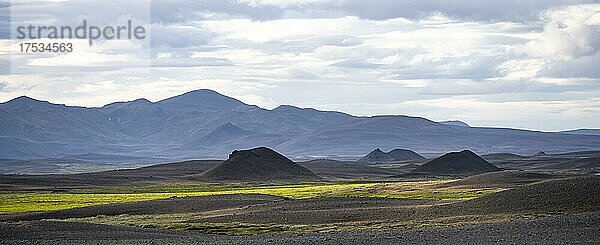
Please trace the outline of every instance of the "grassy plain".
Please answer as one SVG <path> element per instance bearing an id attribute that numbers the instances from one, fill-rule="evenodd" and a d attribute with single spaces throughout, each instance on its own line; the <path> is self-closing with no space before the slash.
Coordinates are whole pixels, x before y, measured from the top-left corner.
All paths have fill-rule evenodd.
<path id="1" fill-rule="evenodd" d="M 284 185 L 215 184 L 190 182 L 182 183 L 169 183 L 154 185 L 124 186 L 116 187 L 72 190 L 67 192 L 10 192 L 0 193 L 0 213 L 7 213 L 56 210 L 104 204 L 151 200 L 168 198 L 174 196 L 180 197 L 231 194 L 265 194 L 279 196 L 294 199 L 299 199 L 325 197 L 364 197 L 403 198 L 445 200 L 465 200 L 475 198 L 488 193 L 500 191 L 503 189 L 440 188 L 436 186 L 454 180 L 433 180 L 431 181 L 389 182 L 367 183 L 312 183 Z"/>

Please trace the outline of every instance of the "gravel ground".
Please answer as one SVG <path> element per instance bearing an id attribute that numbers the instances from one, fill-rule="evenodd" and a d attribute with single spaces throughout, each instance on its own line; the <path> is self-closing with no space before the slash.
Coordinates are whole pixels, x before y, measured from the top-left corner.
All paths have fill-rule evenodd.
<path id="1" fill-rule="evenodd" d="M 230 222 L 241 221 L 252 223 L 312 224 L 316 224 L 349 221 L 380 221 L 395 217 L 395 210 L 415 205 L 432 204 L 441 202 L 430 200 L 402 199 L 370 198 L 316 198 L 296 200 L 287 200 L 281 197 L 266 195 L 254 195 L 236 194 L 234 195 L 222 195 L 195 197 L 172 198 L 166 199 L 136 202 L 111 204 L 61 210 L 45 212 L 0 215 L 0 221 L 19 221 L 49 219 L 59 219 L 92 217 L 100 215 L 106 215 L 113 216 L 123 214 L 135 215 L 144 214 L 169 214 L 202 212 L 235 208 L 240 208 L 240 210 L 231 214 L 242 212 L 238 215 L 224 215 L 221 219 L 207 220 L 202 221 Z"/>
<path id="2" fill-rule="evenodd" d="M 506 191 L 490 194 L 482 197 L 452 205 L 451 208 L 459 213 L 465 213 L 469 211 L 476 214 L 503 213 L 513 213 L 517 212 L 528 213 L 556 213 L 591 212 L 600 211 L 600 176 L 586 176 L 580 177 L 547 181 L 521 186 Z"/>
<path id="3" fill-rule="evenodd" d="M 277 202 L 266 203 L 249 207 L 241 212 L 234 215 L 225 215 L 202 218 L 198 218 L 196 222 L 224 223 L 239 222 L 243 223 L 266 224 L 308 224 L 312 225 L 348 222 L 388 222 L 400 220 L 404 220 L 408 215 L 413 213 L 414 206 L 422 206 L 424 210 L 429 210 L 429 205 L 445 203 L 441 201 L 429 200 L 405 199 L 365 198 L 351 198 L 341 197 L 339 198 L 315 198 L 299 200 L 288 200 Z"/>
<path id="4" fill-rule="evenodd" d="M 212 235 L 138 228 L 76 223 L 41 221 L 0 222 L 0 244 L 416 244 L 439 244 L 443 243 L 456 244 L 460 243 L 465 244 L 566 244 L 600 244 L 600 212 L 574 215 L 564 215 L 528 220 L 521 220 L 490 224 L 473 225 L 445 228 L 436 228 L 402 231 L 347 232 L 313 233 L 266 235 L 246 235 L 238 236 Z"/>
<path id="5" fill-rule="evenodd" d="M 110 204 L 60 210 L 44 212 L 39 212 L 19 214 L 0 215 L 0 221 L 16 221 L 29 220 L 52 219 L 60 219 L 90 217 L 101 215 L 112 215 L 128 214 L 132 215 L 147 214 L 159 214 L 180 213 L 201 212 L 233 208 L 239 208 L 254 205 L 286 200 L 284 198 L 270 195 L 250 194 L 236 194 L 234 195 L 218 195 L 194 197 L 183 197 L 163 199 L 146 201 Z"/>
<path id="6" fill-rule="evenodd" d="M 440 187 L 447 187 L 464 186 L 474 188 L 513 188 L 515 187 L 542 181 L 547 180 L 571 177 L 575 177 L 577 176 L 562 174 L 553 174 L 513 170 L 509 170 L 507 171 L 486 173 L 467 177 L 457 181 L 437 185 Z"/>

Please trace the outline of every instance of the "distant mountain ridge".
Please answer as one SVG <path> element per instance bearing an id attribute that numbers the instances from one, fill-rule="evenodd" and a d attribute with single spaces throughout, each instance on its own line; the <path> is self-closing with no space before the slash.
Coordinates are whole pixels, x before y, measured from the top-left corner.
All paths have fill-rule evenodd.
<path id="1" fill-rule="evenodd" d="M 571 134 L 588 135 L 595 135 L 600 136 L 600 129 L 575 129 L 577 130 L 562 131 L 559 133 Z"/>
<path id="2" fill-rule="evenodd" d="M 261 145 L 267 146 L 295 159 L 317 158 L 324 156 L 357 159 L 358 154 L 378 147 L 411 149 L 423 154 L 446 152 L 469 148 L 481 154 L 499 152 L 530 155 L 541 150 L 550 153 L 591 150 L 599 150 L 600 136 L 542 132 L 512 129 L 453 126 L 419 117 L 401 116 L 382 116 L 360 117 L 338 112 L 326 111 L 283 105 L 271 110 L 249 105 L 211 90 L 196 90 L 156 102 L 140 99 L 127 102 L 115 102 L 102 107 L 88 108 L 55 104 L 22 96 L 0 104 L 0 158 L 11 159 L 47 158 L 90 153 L 183 159 L 214 158 L 223 159 L 234 149 L 252 148 Z"/>
<path id="3" fill-rule="evenodd" d="M 465 127 L 469 127 L 471 126 L 466 123 L 458 120 L 452 120 L 448 121 L 444 121 L 438 122 L 445 125 L 454 126 Z"/>

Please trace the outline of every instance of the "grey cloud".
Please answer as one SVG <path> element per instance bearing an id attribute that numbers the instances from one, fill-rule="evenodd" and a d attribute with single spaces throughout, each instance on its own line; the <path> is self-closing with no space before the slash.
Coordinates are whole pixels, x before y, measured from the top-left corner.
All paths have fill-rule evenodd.
<path id="1" fill-rule="evenodd" d="M 10 74 L 11 66 L 10 57 L 2 57 L 8 59 L 0 59 L 0 75 L 5 75 Z"/>
<path id="2" fill-rule="evenodd" d="M 458 81 L 454 80 L 445 80 L 441 81 L 434 81 L 420 91 L 419 94 L 430 95 L 481 95 L 488 94 L 511 93 L 517 93 L 525 91 L 530 84 L 530 82 L 520 81 L 488 81 L 484 80 L 480 81 L 470 80 L 462 80 Z"/>
<path id="3" fill-rule="evenodd" d="M 560 0 L 537 0 L 533 1 L 511 0 L 490 0 L 486 1 L 476 0 L 437 0 L 433 1 L 411 0 L 404 1 L 388 0 L 378 0 L 370 1 L 350 0 L 344 7 L 348 12 L 357 14 L 359 16 L 371 19 L 384 19 L 398 17 L 403 17 L 415 19 L 422 18 L 436 12 L 439 12 L 448 16 L 460 19 L 474 20 L 515 21 L 520 21 L 537 19 L 539 11 L 555 6 L 565 5 L 565 2 Z M 594 2 L 592 1 L 572 1 L 572 3 L 579 2 Z"/>
<path id="4" fill-rule="evenodd" d="M 180 51 L 178 52 L 171 49 L 165 49 L 165 52 L 156 52 L 152 55 L 151 66 L 154 67 L 188 67 L 211 66 L 232 66 L 234 65 L 232 61 L 228 59 L 224 58 L 214 58 L 200 57 L 196 58 L 192 57 L 192 53 L 187 51 Z M 158 56 L 163 55 L 160 57 Z"/>
<path id="5" fill-rule="evenodd" d="M 562 0 L 533 0 L 529 1 L 517 0 L 489 0 L 485 1 L 477 0 L 433 0 L 429 1 L 417 0 L 372 0 L 368 1 L 360 0 L 348 0 L 344 1 L 333 1 L 310 3 L 304 3 L 300 2 L 294 5 L 285 7 L 284 10 L 294 13 L 290 16 L 297 17 L 301 16 L 308 18 L 351 15 L 358 16 L 365 19 L 373 19 L 378 20 L 402 17 L 412 19 L 419 19 L 430 16 L 434 13 L 440 13 L 454 18 L 466 20 L 491 21 L 524 21 L 537 19 L 540 11 L 553 7 L 569 4 L 590 3 L 595 3 L 595 0 L 575 0 L 566 2 Z"/>
<path id="6" fill-rule="evenodd" d="M 447 96 L 470 95 L 514 94 L 527 94 L 520 100 L 530 100 L 533 93 L 545 93 L 540 100 L 557 99 L 554 97 L 548 98 L 547 93 L 551 93 L 555 94 L 571 92 L 579 92 L 600 91 L 600 89 L 595 83 L 599 81 L 566 85 L 555 84 L 521 80 L 515 81 L 489 80 L 434 80 L 417 93 L 424 95 L 440 95 Z"/>
<path id="7" fill-rule="evenodd" d="M 106 0 L 104 1 L 72 1 L 50 2 L 34 2 L 16 5 L 10 5 L 13 24 L 20 22 L 26 24 L 30 24 L 34 21 L 53 19 L 55 20 L 54 25 L 80 25 L 84 19 L 88 21 L 88 25 L 106 25 L 115 24 L 125 18 L 140 22 L 139 24 L 150 24 L 150 5 L 148 1 L 142 0 L 121 1 L 115 0 Z"/>
<path id="8" fill-rule="evenodd" d="M 9 81 L 4 80 L 0 80 L 0 92 L 4 93 L 21 92 L 30 90 L 38 85 L 35 84 L 24 84 L 26 83 L 18 84 L 10 84 Z"/>
<path id="9" fill-rule="evenodd" d="M 286 72 L 289 79 L 309 80 L 317 80 L 321 78 L 317 75 L 313 73 L 300 69 L 290 69 L 286 71 Z"/>
<path id="10" fill-rule="evenodd" d="M 233 17 L 247 17 L 258 20 L 278 19 L 283 13 L 283 9 L 273 6 L 251 6 L 240 1 L 230 0 L 217 1 L 211 0 L 202 0 L 198 1 L 194 0 L 179 1 L 175 0 L 151 0 L 152 10 L 152 19 L 153 23 L 177 23 L 186 22 L 192 20 L 199 20 L 203 19 L 200 13 L 207 11 L 217 13 L 224 13 Z"/>
<path id="11" fill-rule="evenodd" d="M 327 46 L 333 46 L 348 47 L 360 45 L 363 41 L 360 38 L 347 35 L 332 35 L 330 36 L 313 36 L 292 40 L 274 41 L 268 42 L 262 45 L 254 45 L 253 48 L 261 48 L 266 51 L 277 52 L 291 52 L 296 53 L 307 52 L 311 52 L 320 47 Z"/>
<path id="12" fill-rule="evenodd" d="M 233 66 L 233 64 L 230 60 L 222 58 L 171 58 L 173 59 L 158 60 L 154 59 L 151 63 L 152 67 L 190 67 L 211 66 Z"/>
<path id="13" fill-rule="evenodd" d="M 10 37 L 10 6 L 8 2 L 0 2 L 0 39 L 9 39 Z"/>
<path id="14" fill-rule="evenodd" d="M 329 65 L 331 66 L 347 68 L 356 68 L 360 69 L 362 68 L 367 69 L 371 69 L 376 68 L 381 66 L 381 64 L 378 64 L 361 61 L 353 60 L 345 60 Z"/>
<path id="15" fill-rule="evenodd" d="M 328 36 L 321 39 L 323 45 L 338 46 L 345 46 L 343 47 L 355 46 L 359 45 L 363 43 L 363 40 L 358 37 L 347 35 L 334 35 L 332 36 Z"/>
<path id="16" fill-rule="evenodd" d="M 567 4 L 595 3 L 595 0 L 575 0 L 567 2 L 560 0 L 533 0 L 529 1 L 517 0 L 490 0 L 486 1 L 476 0 L 434 0 L 430 1 L 416 0 L 373 0 L 367 1 L 361 0 L 329 1 L 309 3 L 300 2 L 286 6 L 279 6 L 275 4 L 255 5 L 234 0 L 220 1 L 198 1 L 152 0 L 152 7 L 153 22 L 184 22 L 193 19 L 201 19 L 199 11 L 207 11 L 219 13 L 225 13 L 231 16 L 245 17 L 257 20 L 268 20 L 284 18 L 326 18 L 346 16 L 350 15 L 368 19 L 378 20 L 396 18 L 420 19 L 436 13 L 440 13 L 456 19 L 481 21 L 511 21 L 522 22 L 538 19 L 539 12 L 552 7 L 563 6 Z"/>
<path id="17" fill-rule="evenodd" d="M 567 61 L 557 61 L 547 66 L 541 71 L 537 75 L 543 76 L 561 78 L 593 78 L 600 79 L 600 69 L 597 68 L 600 63 L 600 52 L 595 52 L 597 53 L 591 56 L 586 56 L 571 60 Z"/>
<path id="18" fill-rule="evenodd" d="M 597 85 L 600 84 L 600 79 L 595 81 L 580 81 L 576 83 L 572 84 L 556 84 L 536 82 L 531 84 L 527 89 L 528 92 L 543 93 L 552 93 L 556 94 L 574 92 L 594 92 L 592 91 L 600 92 L 600 87 Z M 571 99 L 579 99 L 582 97 L 574 97 Z"/>
<path id="19" fill-rule="evenodd" d="M 178 26 L 172 25 L 168 26 L 155 24 L 156 25 L 152 25 L 151 36 L 151 46 L 154 48 L 166 47 L 171 48 L 182 48 L 192 46 L 199 46 L 207 44 L 209 40 L 213 38 L 213 34 L 207 31 L 198 28 L 193 26 Z"/>
<path id="20" fill-rule="evenodd" d="M 460 57 L 443 57 L 434 61 L 428 61 L 415 64 L 400 64 L 382 67 L 383 70 L 388 70 L 388 77 L 394 79 L 484 79 L 498 76 L 496 69 L 497 65 L 508 58 L 504 56 L 488 56 L 476 53 L 470 56 Z"/>

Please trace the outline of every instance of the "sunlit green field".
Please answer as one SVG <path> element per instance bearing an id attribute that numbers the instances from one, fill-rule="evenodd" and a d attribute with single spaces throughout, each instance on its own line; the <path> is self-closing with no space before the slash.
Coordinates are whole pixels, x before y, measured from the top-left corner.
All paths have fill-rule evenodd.
<path id="1" fill-rule="evenodd" d="M 502 189 L 439 188 L 435 186 L 453 180 L 435 180 L 433 181 L 425 181 L 382 183 L 313 183 L 294 185 L 264 185 L 260 186 L 244 185 L 226 185 L 191 183 L 185 183 L 139 186 L 134 186 L 94 189 L 77 190 L 66 193 L 38 192 L 14 193 L 16 192 L 0 193 L 0 213 L 6 213 L 56 210 L 104 204 L 162 199 L 174 196 L 180 197 L 231 194 L 266 194 L 296 199 L 326 197 L 369 197 L 404 198 L 447 200 L 462 200 L 475 198 L 488 193 L 499 191 Z"/>

